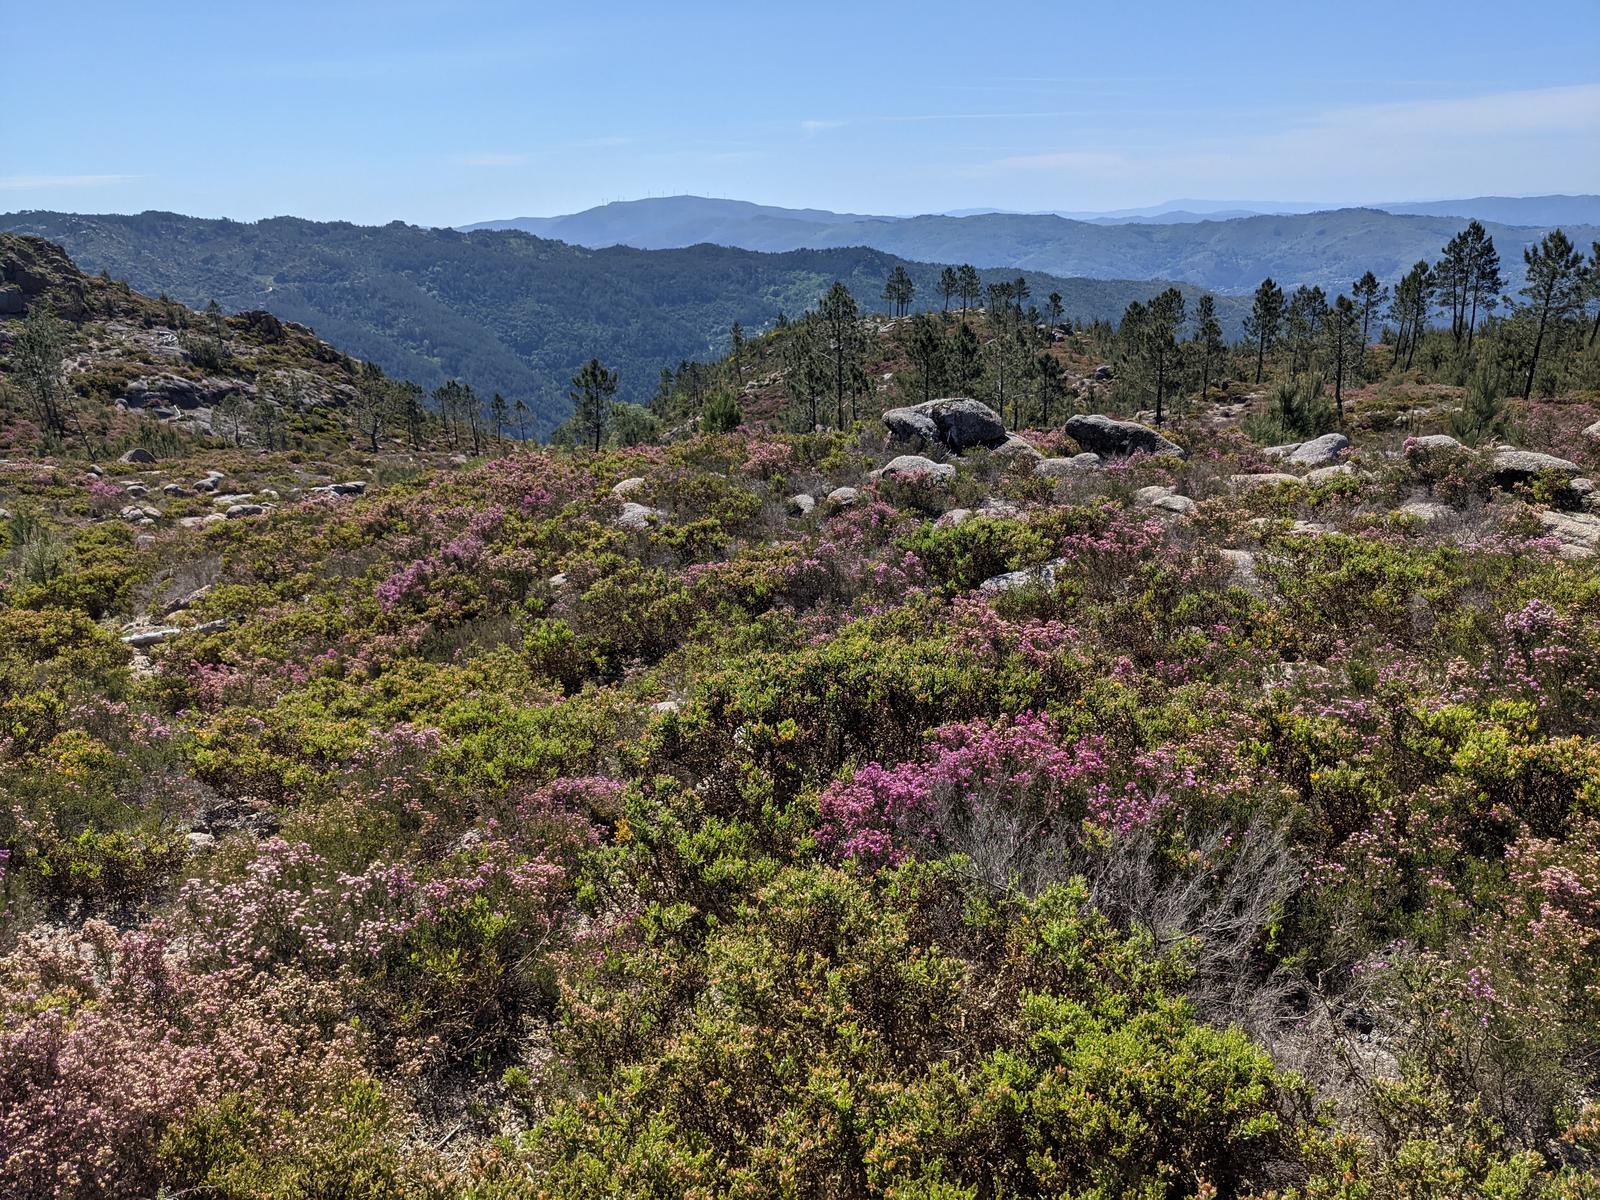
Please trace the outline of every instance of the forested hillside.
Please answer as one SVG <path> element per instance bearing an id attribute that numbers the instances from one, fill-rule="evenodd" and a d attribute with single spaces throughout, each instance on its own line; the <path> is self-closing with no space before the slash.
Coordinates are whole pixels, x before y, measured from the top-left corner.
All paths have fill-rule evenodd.
<path id="1" fill-rule="evenodd" d="M 673 247 L 704 241 L 768 251 L 813 247 L 870 246 L 905 258 L 927 262 L 970 262 L 985 267 L 1014 267 L 1066 276 L 1129 279 L 1173 279 L 1223 293 L 1242 293 L 1267 274 L 1285 283 L 1335 289 L 1369 269 L 1382 277 L 1405 270 L 1473 218 L 1483 220 L 1502 250 L 1518 287 L 1520 252 L 1558 224 L 1581 245 L 1600 235 L 1594 197 L 1467 201 L 1396 207 L 1394 211 L 1350 209 L 1220 219 L 1197 214 L 1187 221 L 1142 222 L 1132 217 L 1108 223 L 1043 214 L 987 213 L 890 218 L 783 209 L 693 197 L 673 197 L 608 205 L 564 217 L 487 223 L 491 227 L 521 228 L 589 246 Z M 1496 223 L 1522 214 L 1523 224 Z"/>
<path id="2" fill-rule="evenodd" d="M 105 271 L 146 293 L 167 295 L 198 309 L 213 300 L 229 311 L 260 308 L 312 328 L 350 353 L 431 390 L 451 378 L 464 382 L 486 399 L 494 393 L 531 406 L 533 428 L 546 433 L 568 413 L 568 380 L 585 360 L 601 352 L 620 373 L 620 398 L 639 402 L 650 396 L 662 367 L 722 353 L 735 322 L 753 330 L 807 309 L 838 279 L 870 304 L 900 265 L 917 285 L 917 305 L 937 305 L 939 267 L 900 261 L 880 251 L 857 248 L 767 255 L 709 245 L 656 253 L 618 247 L 598 252 L 510 232 L 461 233 L 394 224 L 378 228 L 281 218 L 249 224 L 149 213 L 129 217 L 25 213 L 0 218 L 0 230 L 34 234 L 58 242 L 89 272 Z M 1114 280 L 1064 279 L 1027 272 L 1034 294 L 1060 293 L 1072 319 L 1112 318 L 1150 286 Z M 1236 329 L 1243 310 L 1224 307 L 1224 315 Z M 984 282 L 1013 277 L 1016 272 L 982 272 Z"/>

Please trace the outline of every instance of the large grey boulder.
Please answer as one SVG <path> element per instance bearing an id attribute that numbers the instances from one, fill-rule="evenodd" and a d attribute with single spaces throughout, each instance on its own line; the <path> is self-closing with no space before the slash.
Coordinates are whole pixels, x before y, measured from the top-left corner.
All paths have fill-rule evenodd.
<path id="1" fill-rule="evenodd" d="M 126 464 L 153 464 L 156 460 L 154 455 L 148 450 L 142 447 L 135 447 L 120 456 L 119 462 Z"/>
<path id="2" fill-rule="evenodd" d="M 886 412 L 881 419 L 895 439 L 918 445 L 936 443 L 958 453 L 976 446 L 994 449 L 1006 443 L 1009 435 L 999 414 L 983 402 L 968 398 L 944 398 Z"/>
<path id="3" fill-rule="evenodd" d="M 1343 434 L 1335 432 L 1326 434 L 1302 443 L 1287 456 L 1287 461 L 1293 465 L 1320 467 L 1336 462 L 1340 454 L 1350 447 L 1349 439 Z"/>
<path id="4" fill-rule="evenodd" d="M 1592 441 L 1600 441 L 1600 420 L 1586 427 L 1582 432 L 1584 436 Z"/>
<path id="5" fill-rule="evenodd" d="M 906 481 L 918 476 L 924 476 L 937 483 L 946 483 L 956 475 L 955 467 L 947 463 L 937 463 L 925 457 L 916 455 L 900 455 L 872 474 L 872 478 Z"/>
<path id="6" fill-rule="evenodd" d="M 1508 448 L 1497 449 L 1492 460 L 1491 471 L 1495 483 L 1505 487 L 1528 481 L 1545 472 L 1552 471 L 1562 475 L 1569 479 L 1579 477 L 1583 469 L 1568 460 L 1537 452 Z"/>
<path id="7" fill-rule="evenodd" d="M 267 511 L 266 507 L 260 504 L 248 502 L 231 504 L 225 511 L 224 515 L 227 520 L 234 520 L 262 515 Z"/>
<path id="8" fill-rule="evenodd" d="M 841 486 L 830 491 L 826 497 L 826 501 L 836 508 L 846 508 L 854 506 L 859 503 L 860 493 L 856 488 L 848 486 Z"/>
<path id="9" fill-rule="evenodd" d="M 802 516 L 810 514 L 816 508 L 816 500 L 812 495 L 805 493 L 798 493 L 787 498 L 786 504 L 790 511 Z"/>
<path id="10" fill-rule="evenodd" d="M 1064 427 L 1067 435 L 1073 438 L 1086 450 L 1105 456 L 1126 456 L 1141 452 L 1156 455 L 1172 455 L 1183 457 L 1187 452 L 1155 430 L 1136 422 L 1118 420 L 1099 414 L 1071 416 Z"/>

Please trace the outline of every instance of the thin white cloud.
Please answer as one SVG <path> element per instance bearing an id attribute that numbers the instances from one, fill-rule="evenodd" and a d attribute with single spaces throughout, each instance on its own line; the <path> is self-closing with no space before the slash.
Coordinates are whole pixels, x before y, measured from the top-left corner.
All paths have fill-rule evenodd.
<path id="1" fill-rule="evenodd" d="M 842 120 L 806 119 L 799 122 L 800 130 L 809 138 L 821 132 L 842 127 L 848 123 Z"/>
<path id="2" fill-rule="evenodd" d="M 1485 192 L 1600 191 L 1600 84 L 1583 84 L 1461 97 L 1332 107 L 1257 133 L 1139 145 L 1077 144 L 1011 155 L 976 164 L 963 173 L 971 177 L 1035 178 L 1040 185 L 1119 202 L 1132 194 L 1195 195 L 1211 191 L 1314 195 L 1342 203 L 1380 200 L 1399 195 L 1471 195 Z"/>
<path id="3" fill-rule="evenodd" d="M 0 176 L 0 190 L 23 190 L 94 187 L 108 186 L 133 180 L 139 176 L 128 174 L 83 174 L 79 175 L 30 175 Z"/>

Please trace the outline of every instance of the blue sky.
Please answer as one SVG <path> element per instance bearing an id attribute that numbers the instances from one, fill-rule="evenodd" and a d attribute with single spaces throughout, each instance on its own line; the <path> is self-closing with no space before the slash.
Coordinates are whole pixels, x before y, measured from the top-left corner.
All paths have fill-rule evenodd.
<path id="1" fill-rule="evenodd" d="M 1350 202 L 1600 190 L 1600 0 L 1296 3 L 871 3 L 424 3 L 0 0 L 7 64 L 0 128 L 0 211 L 39 207 L 88 212 L 159 209 L 243 219 L 274 215 L 437 224 L 571 211 L 612 200 L 688 192 L 860 212 L 908 213 L 985 206 L 1020 209 L 1111 209 L 1186 197 Z"/>

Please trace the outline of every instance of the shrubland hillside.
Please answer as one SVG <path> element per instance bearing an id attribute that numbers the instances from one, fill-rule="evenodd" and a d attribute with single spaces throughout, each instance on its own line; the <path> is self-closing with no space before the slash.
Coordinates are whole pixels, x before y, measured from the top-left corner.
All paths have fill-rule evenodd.
<path id="1" fill-rule="evenodd" d="M 1527 398 L 1472 382 L 1520 344 L 1514 324 L 1458 346 L 1450 330 L 1420 330 L 1418 349 L 1364 343 L 1340 405 L 1316 385 L 1343 343 L 1274 347 L 1258 386 L 1254 346 L 1226 346 L 1161 383 L 1160 295 L 1115 328 L 1031 325 L 1000 292 L 982 314 L 847 324 L 861 386 L 821 373 L 836 302 L 663 384 L 649 441 L 622 445 L 613 409 L 596 405 L 598 449 L 538 448 L 428 412 L 414 431 L 355 419 L 377 401 L 328 402 L 304 444 L 183 429 L 118 462 L 119 423 L 149 421 L 76 389 L 70 357 L 51 374 L 93 433 L 10 425 L 0 471 L 0 1192 L 25 1197 L 245 1197 L 938 1196 L 1569 1198 L 1600 1185 L 1600 584 L 1599 393 L 1572 313 Z M 40 308 L 0 320 L 7 403 L 36 403 Z M 98 342 L 153 302 L 81 278 L 78 336 Z M 964 353 L 927 347 L 977 344 L 976 398 L 921 399 Z M 997 393 L 1018 344 L 1063 390 Z M 327 362 L 327 385 L 386 395 L 363 369 Z M 217 319 L 232 363 L 257 354 L 239 317 Z"/>

